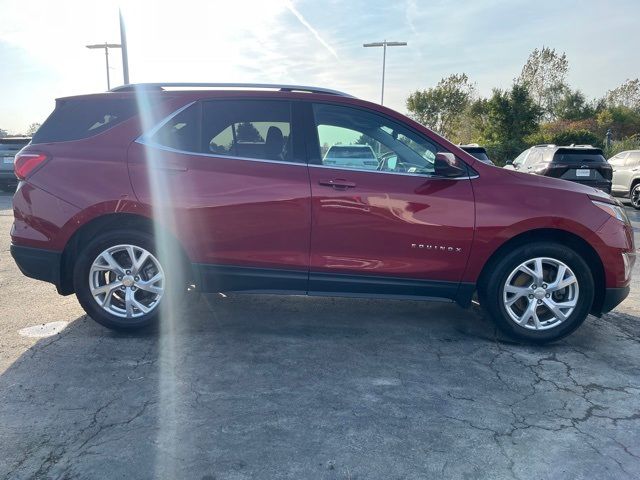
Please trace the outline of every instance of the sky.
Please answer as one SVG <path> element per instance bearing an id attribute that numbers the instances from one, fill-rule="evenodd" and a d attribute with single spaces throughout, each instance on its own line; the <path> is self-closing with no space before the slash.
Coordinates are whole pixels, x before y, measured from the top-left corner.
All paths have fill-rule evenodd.
<path id="1" fill-rule="evenodd" d="M 362 48 L 363 43 L 381 41 L 407 41 L 408 46 L 388 48 L 384 104 L 405 114 L 405 98 L 413 91 L 434 86 L 440 79 L 453 73 L 466 73 L 476 85 L 480 95 L 489 95 L 493 87 L 508 88 L 533 49 L 547 46 L 566 53 L 570 64 L 569 83 L 591 97 L 600 97 L 629 78 L 639 77 L 640 33 L 640 0 L 603 1 L 439 0 L 260 0 L 186 0 L 174 1 L 0 0 L 0 127 L 14 134 L 24 132 L 31 123 L 44 121 L 53 108 L 55 98 L 107 90 L 104 51 L 85 49 L 86 44 L 119 42 L 118 8 L 122 9 L 126 21 L 131 82 L 243 82 L 315 85 L 339 90 L 379 103 L 382 66 L 382 48 Z M 120 51 L 111 49 L 110 60 L 112 86 L 123 84 Z"/>

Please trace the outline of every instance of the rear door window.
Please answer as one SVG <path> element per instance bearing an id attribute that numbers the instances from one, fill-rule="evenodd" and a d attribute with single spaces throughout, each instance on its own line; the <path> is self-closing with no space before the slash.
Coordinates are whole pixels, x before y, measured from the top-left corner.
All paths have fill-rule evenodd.
<path id="1" fill-rule="evenodd" d="M 204 153 L 243 158 L 279 161 L 293 161 L 291 117 L 291 103 L 286 101 L 252 100 L 230 101 L 229 99 L 203 102 L 202 123 L 202 133 L 200 150 Z"/>
<path id="2" fill-rule="evenodd" d="M 84 139 L 99 134 L 128 119 L 135 115 L 137 111 L 137 106 L 134 98 L 127 99 L 117 98 L 96 97 L 92 98 L 64 99 L 57 102 L 56 108 L 40 128 L 33 136 L 32 143 L 48 143 Z"/>

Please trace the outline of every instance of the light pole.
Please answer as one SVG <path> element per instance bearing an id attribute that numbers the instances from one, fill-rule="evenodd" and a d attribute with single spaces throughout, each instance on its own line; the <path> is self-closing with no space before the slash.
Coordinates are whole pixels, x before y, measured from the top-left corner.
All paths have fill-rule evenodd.
<path id="1" fill-rule="evenodd" d="M 408 42 L 388 42 L 386 39 L 382 42 L 366 43 L 362 47 L 383 47 L 383 59 L 382 78 L 381 101 L 382 106 L 384 99 L 384 90 L 386 59 L 386 51 L 387 47 L 398 46 L 406 46 Z"/>
<path id="2" fill-rule="evenodd" d="M 108 52 L 109 48 L 121 48 L 121 44 L 110 44 L 106 42 L 104 44 L 100 44 L 86 45 L 86 48 L 91 49 L 104 49 L 105 53 L 106 66 L 107 82 L 108 90 L 110 90 L 110 80 L 109 65 L 109 61 Z"/>
<path id="3" fill-rule="evenodd" d="M 121 10 L 119 10 L 120 36 L 121 45 L 122 51 L 123 75 L 123 80 L 125 85 L 129 84 L 128 54 L 127 42 L 125 25 Z"/>

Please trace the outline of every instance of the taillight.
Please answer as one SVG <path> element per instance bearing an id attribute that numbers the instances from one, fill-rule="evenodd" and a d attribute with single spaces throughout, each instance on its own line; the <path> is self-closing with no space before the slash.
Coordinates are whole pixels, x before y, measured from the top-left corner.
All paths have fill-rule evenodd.
<path id="1" fill-rule="evenodd" d="M 15 157 L 14 166 L 15 175 L 21 180 L 24 180 L 38 168 L 42 166 L 49 158 L 46 154 L 36 153 L 31 154 L 29 153 L 20 153 Z"/>

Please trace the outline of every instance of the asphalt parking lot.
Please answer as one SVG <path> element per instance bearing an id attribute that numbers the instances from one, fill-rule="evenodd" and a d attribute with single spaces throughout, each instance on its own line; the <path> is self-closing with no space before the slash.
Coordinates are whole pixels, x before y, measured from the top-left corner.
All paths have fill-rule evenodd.
<path id="1" fill-rule="evenodd" d="M 548 479 L 640 478 L 640 277 L 638 264 L 632 294 L 615 312 L 598 319 L 591 316 L 574 335 L 549 347 L 518 346 L 497 338 L 494 329 L 478 312 L 447 304 L 326 298 L 212 295 L 195 299 L 170 332 L 127 335 L 110 332 L 85 317 L 74 297 L 59 297 L 53 286 L 24 278 L 9 256 L 10 196 L 4 193 L 0 198 L 0 479 L 186 478 L 191 479 L 414 479 L 437 478 Z M 65 329 L 47 338 L 29 338 L 22 329 L 50 323 Z M 639 239 L 640 214 L 629 208 Z"/>

